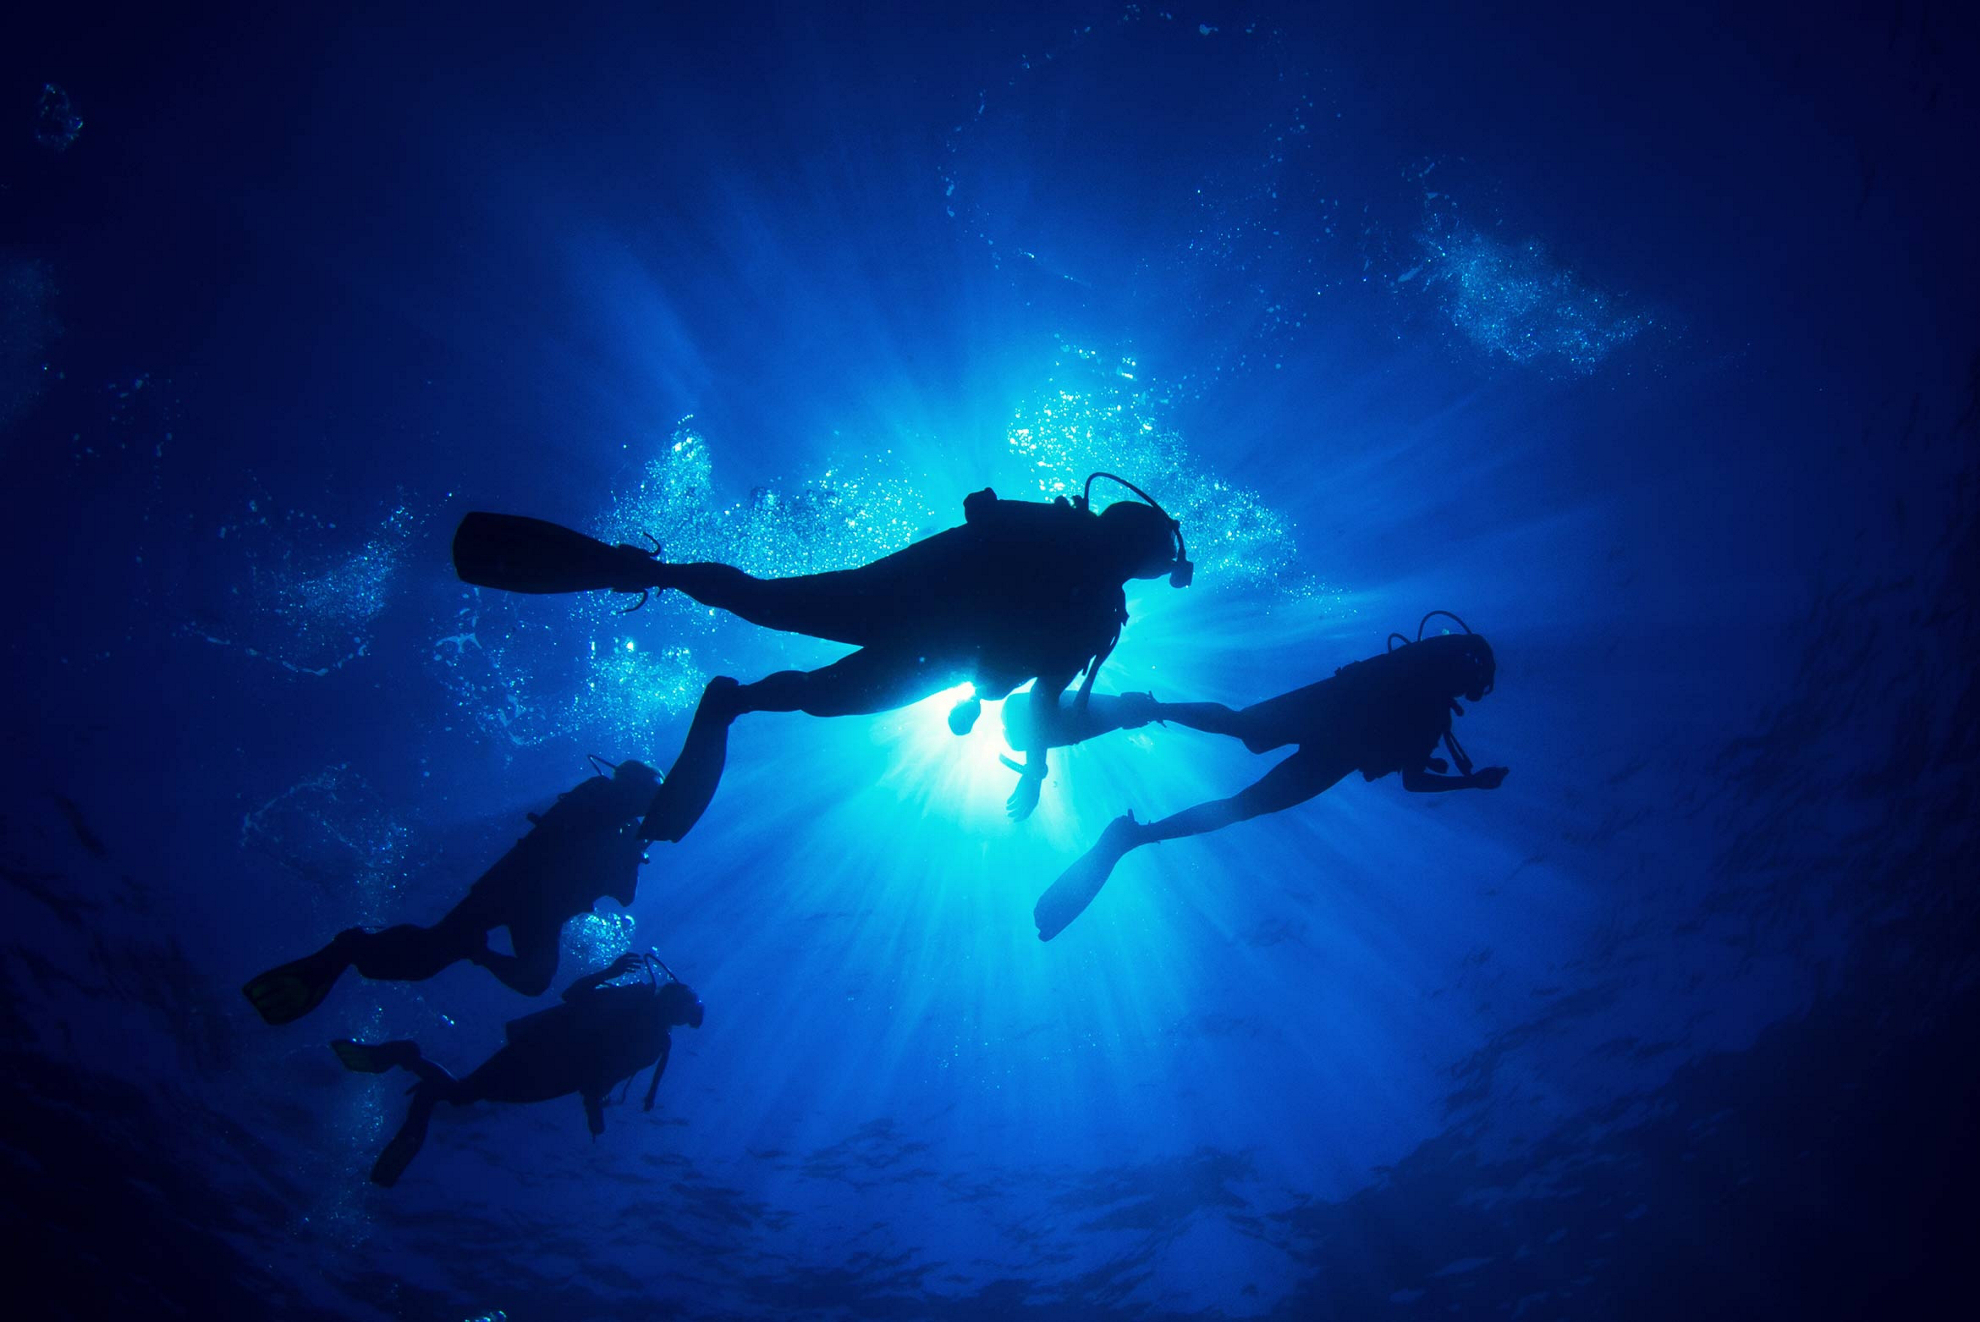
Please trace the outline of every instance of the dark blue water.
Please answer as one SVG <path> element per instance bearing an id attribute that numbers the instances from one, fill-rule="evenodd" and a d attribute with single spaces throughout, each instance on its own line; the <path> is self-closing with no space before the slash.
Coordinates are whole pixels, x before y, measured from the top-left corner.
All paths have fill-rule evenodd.
<path id="1" fill-rule="evenodd" d="M 1980 427 L 1976 44 L 1952 6 L 1862 13 L 1319 11 L 1309 6 L 576 6 L 213 16 L 50 7 L 13 20 L 0 65 L 0 552 L 10 567 L 0 871 L 6 1234 L 54 1316 L 377 1318 L 1905 1316 L 1963 1280 L 1980 1074 L 1966 1045 L 1976 1021 L 1976 427 Z M 655 847 L 635 901 L 567 928 L 560 984 L 626 949 L 655 946 L 708 1003 L 705 1028 L 680 1032 L 655 1112 L 616 1108 L 593 1143 L 575 1101 L 446 1112 L 398 1188 L 364 1180 L 402 1107 L 399 1084 L 340 1071 L 330 1037 L 413 1037 L 449 1067 L 472 1067 L 531 1003 L 463 964 L 424 984 L 345 982 L 309 1020 L 271 1029 L 241 999 L 241 981 L 353 924 L 434 919 L 597 754 L 670 762 L 703 682 L 837 656 L 667 599 L 624 617 L 609 600 L 502 597 L 455 581 L 447 541 L 468 508 L 514 509 L 775 575 L 861 563 L 956 522 L 970 490 L 1040 498 L 1097 467 L 1139 480 L 1186 521 L 1196 585 L 1140 584 L 1100 687 L 1243 704 L 1322 678 L 1446 607 L 1492 638 L 1498 689 L 1459 723 L 1474 756 L 1513 769 L 1499 792 L 1421 797 L 1354 777 L 1297 810 L 1131 855 L 1090 910 L 1049 946 L 1034 939 L 1032 900 L 1124 808 L 1156 816 L 1242 788 L 1269 766 L 1229 740 L 1151 727 L 1059 755 L 1037 816 L 1011 825 L 997 709 L 957 740 L 940 697 L 880 718 L 750 717 L 737 726 L 722 795 L 684 844 Z"/>

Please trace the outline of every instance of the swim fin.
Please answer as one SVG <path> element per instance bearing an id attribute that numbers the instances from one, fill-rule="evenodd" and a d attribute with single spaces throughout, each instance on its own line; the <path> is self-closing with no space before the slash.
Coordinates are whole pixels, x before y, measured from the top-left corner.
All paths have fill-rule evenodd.
<path id="1" fill-rule="evenodd" d="M 381 1073 L 395 1067 L 412 1069 L 423 1061 L 417 1044 L 409 1040 L 398 1040 L 374 1044 L 369 1044 L 348 1039 L 339 1039 L 329 1045 L 346 1069 L 354 1072 Z"/>
<path id="2" fill-rule="evenodd" d="M 655 794 L 639 829 L 640 840 L 678 842 L 694 827 L 712 801 L 725 768 L 729 730 L 737 714 L 734 698 L 741 686 L 734 678 L 719 676 L 710 681 L 695 714 L 680 754 Z"/>
<path id="3" fill-rule="evenodd" d="M 273 1025 L 290 1023 L 306 1015 L 320 1004 L 350 963 L 348 956 L 337 948 L 340 940 L 311 955 L 267 971 L 246 983 L 242 991 L 266 1023 Z"/>
<path id="4" fill-rule="evenodd" d="M 1112 821 L 1095 845 L 1064 872 L 1040 898 L 1034 908 L 1034 920 L 1041 941 L 1049 941 L 1062 931 L 1088 907 L 1109 878 L 1114 867 L 1132 846 L 1135 823 L 1132 812 Z"/>
<path id="5" fill-rule="evenodd" d="M 451 549 L 458 577 L 469 584 L 522 593 L 547 594 L 603 589 L 625 592 L 643 592 L 656 586 L 655 554 L 626 544 L 610 545 L 561 525 L 529 517 L 476 511 L 468 513 L 459 525 Z"/>
<path id="6" fill-rule="evenodd" d="M 423 1146 L 431 1115 L 440 1097 L 440 1088 L 423 1083 L 415 1088 L 406 1119 L 374 1164 L 370 1177 L 373 1183 L 389 1188 L 395 1183 Z"/>

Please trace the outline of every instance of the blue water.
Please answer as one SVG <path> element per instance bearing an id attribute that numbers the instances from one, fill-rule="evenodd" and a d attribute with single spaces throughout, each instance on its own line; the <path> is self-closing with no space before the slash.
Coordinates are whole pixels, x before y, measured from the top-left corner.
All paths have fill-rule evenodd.
<path id="1" fill-rule="evenodd" d="M 1974 34 L 1950 6 L 1870 15 L 1388 6 L 1381 15 L 1226 4 L 590 6 L 213 16 L 43 8 L 0 53 L 0 549 L 10 574 L 0 876 L 6 1233 L 57 1315 L 406 1319 L 1908 1316 L 1962 1283 L 1979 1092 L 1975 586 L 1980 368 L 1980 126 Z M 820 664 L 844 649 L 752 629 L 685 603 L 501 597 L 455 580 L 447 540 L 468 508 L 512 509 L 773 575 L 858 564 L 958 521 L 970 490 L 1042 499 L 1097 467 L 1130 475 L 1185 519 L 1196 584 L 1139 583 L 1101 688 L 1244 704 L 1323 678 L 1436 607 L 1458 611 L 1497 648 L 1498 688 L 1458 724 L 1477 760 L 1513 769 L 1499 792 L 1420 797 L 1353 777 L 1301 809 L 1134 854 L 1064 936 L 1035 940 L 1033 899 L 1124 808 L 1155 816 L 1241 789 L 1270 765 L 1228 740 L 1151 726 L 1060 755 L 1036 816 L 1008 823 L 997 708 L 956 739 L 945 696 L 875 719 L 745 718 L 716 804 L 684 844 L 655 847 L 634 904 L 570 925 L 558 985 L 630 948 L 656 947 L 708 1004 L 705 1028 L 679 1032 L 657 1110 L 615 1109 L 593 1143 L 575 1101 L 448 1111 L 398 1188 L 364 1179 L 404 1102 L 398 1082 L 343 1073 L 330 1037 L 413 1037 L 449 1067 L 471 1068 L 532 1003 L 463 964 L 424 984 L 346 982 L 301 1024 L 262 1025 L 239 984 L 352 924 L 434 919 L 597 754 L 670 763 L 706 678 Z"/>

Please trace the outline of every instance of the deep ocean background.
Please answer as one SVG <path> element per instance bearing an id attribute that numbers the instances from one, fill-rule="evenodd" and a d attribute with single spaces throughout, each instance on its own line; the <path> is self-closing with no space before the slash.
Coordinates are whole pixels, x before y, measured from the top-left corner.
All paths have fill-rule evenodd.
<path id="1" fill-rule="evenodd" d="M 49 6 L 10 18 L 0 58 L 0 552 L 9 572 L 0 865 L 5 1238 L 62 1316 L 472 1319 L 1905 1316 L 1968 1286 L 1980 958 L 1975 567 L 1980 564 L 1980 47 L 1952 5 L 1771 10 L 1181 5 L 588 5 L 176 12 Z M 1097 466 L 1141 479 L 1186 518 L 1197 586 L 1142 585 L 1102 686 L 1244 703 L 1315 680 L 1447 607 L 1494 641 L 1499 688 L 1458 724 L 1476 758 L 1513 768 L 1499 793 L 1422 797 L 1353 779 L 1297 811 L 1132 856 L 1086 916 L 1049 946 L 1032 935 L 1032 899 L 1122 808 L 1158 815 L 1247 784 L 1270 764 L 1205 735 L 1148 729 L 1061 756 L 1037 817 L 1006 823 L 995 712 L 957 741 L 937 700 L 870 721 L 758 716 L 738 725 L 723 794 L 686 843 L 655 848 L 633 908 L 572 926 L 558 986 L 628 945 L 655 946 L 708 1003 L 707 1026 L 679 1034 L 657 1111 L 615 1110 L 593 1144 L 575 1102 L 448 1112 L 397 1189 L 364 1182 L 401 1090 L 337 1068 L 331 1036 L 413 1036 L 450 1067 L 476 1064 L 528 1003 L 465 965 L 412 987 L 348 981 L 299 1025 L 261 1025 L 237 987 L 352 923 L 435 918 L 595 753 L 671 761 L 701 681 L 833 656 L 665 601 L 619 618 L 609 602 L 495 598 L 454 581 L 446 541 L 467 508 L 513 509 L 780 573 L 861 561 L 957 521 L 968 490 L 1035 495 Z"/>

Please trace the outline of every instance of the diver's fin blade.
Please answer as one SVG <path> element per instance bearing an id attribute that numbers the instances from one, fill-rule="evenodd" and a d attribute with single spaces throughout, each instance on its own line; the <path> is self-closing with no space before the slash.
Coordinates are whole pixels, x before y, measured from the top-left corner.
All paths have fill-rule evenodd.
<path id="1" fill-rule="evenodd" d="M 729 731 L 735 716 L 735 696 L 740 687 L 733 678 L 719 677 L 711 681 L 697 710 L 680 753 L 651 802 L 639 832 L 641 840 L 679 842 L 694 828 L 713 800 L 725 768 Z"/>
<path id="2" fill-rule="evenodd" d="M 1034 919 L 1040 941 L 1049 941 L 1061 932 L 1089 906 L 1106 882 L 1125 850 L 1103 834 L 1103 839 L 1072 865 L 1041 896 L 1034 907 Z"/>
<path id="3" fill-rule="evenodd" d="M 428 1125 L 437 1097 L 423 1086 L 416 1090 L 405 1121 L 375 1162 L 370 1178 L 376 1184 L 386 1188 L 394 1185 L 421 1149 L 426 1137 Z"/>
<path id="4" fill-rule="evenodd" d="M 262 973 L 243 986 L 243 992 L 266 1023 L 273 1025 L 287 1024 L 301 1018 L 320 1005 L 348 965 L 348 960 L 330 948 Z"/>
<path id="5" fill-rule="evenodd" d="M 416 1044 L 407 1040 L 370 1044 L 348 1039 L 332 1041 L 331 1048 L 346 1069 L 354 1072 L 371 1073 L 382 1073 L 394 1067 L 411 1069 L 420 1062 L 420 1052 Z"/>
<path id="6" fill-rule="evenodd" d="M 636 592 L 653 585 L 651 577 L 638 572 L 652 563 L 649 556 L 635 549 L 612 546 L 564 526 L 530 517 L 476 511 L 468 513 L 459 525 L 451 549 L 458 577 L 469 584 L 514 592 L 539 594 L 564 593 L 601 589 Z"/>

